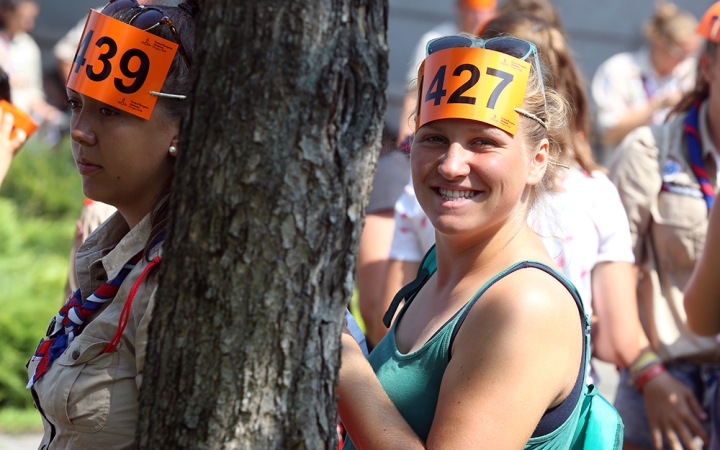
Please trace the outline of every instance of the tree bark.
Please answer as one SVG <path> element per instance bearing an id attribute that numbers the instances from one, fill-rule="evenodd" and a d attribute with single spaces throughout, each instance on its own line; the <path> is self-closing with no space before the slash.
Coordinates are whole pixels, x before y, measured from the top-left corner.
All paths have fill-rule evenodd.
<path id="1" fill-rule="evenodd" d="M 352 293 L 355 256 L 366 202 L 379 148 L 386 102 L 387 52 L 386 40 L 387 0 L 204 0 L 197 26 L 190 111 L 183 124 L 169 223 L 141 393 L 138 448 L 208 449 L 337 448 L 335 387 L 343 313 Z"/>

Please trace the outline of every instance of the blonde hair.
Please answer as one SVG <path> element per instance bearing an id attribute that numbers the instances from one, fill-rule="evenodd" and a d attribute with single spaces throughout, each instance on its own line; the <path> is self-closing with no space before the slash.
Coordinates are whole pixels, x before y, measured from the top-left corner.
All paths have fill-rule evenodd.
<path id="1" fill-rule="evenodd" d="M 538 17 L 520 12 L 514 12 L 501 15 L 489 21 L 482 36 L 483 40 L 495 37 L 510 35 L 533 42 L 537 46 L 543 66 L 551 72 L 546 77 L 546 84 L 564 97 L 570 108 L 568 112 L 568 130 L 564 152 L 561 159 L 566 162 L 573 161 L 588 173 L 603 169 L 594 160 L 589 140 L 591 132 L 590 110 L 584 80 L 572 56 L 571 51 L 564 36 L 560 30 Z"/>
<path id="2" fill-rule="evenodd" d="M 533 63 L 530 73 L 523 103 L 523 109 L 529 113 L 538 117 L 544 121 L 547 129 L 536 121 L 520 114 L 520 125 L 517 133 L 521 133 L 527 149 L 534 157 L 534 151 L 539 148 L 543 139 L 547 139 L 549 143 L 548 154 L 548 165 L 542 180 L 530 190 L 530 208 L 534 208 L 546 193 L 553 190 L 557 169 L 561 163 L 562 150 L 567 146 L 568 136 L 568 116 L 569 108 L 565 98 L 553 89 L 548 88 L 545 82 L 544 96 L 540 77 L 545 78 L 542 73 L 537 73 Z"/>
<path id="3" fill-rule="evenodd" d="M 691 14 L 678 8 L 675 4 L 662 0 L 657 2 L 654 14 L 645 28 L 646 37 L 652 42 L 664 40 L 666 42 L 674 44 L 685 42 L 693 37 L 697 26 L 697 19 Z"/>

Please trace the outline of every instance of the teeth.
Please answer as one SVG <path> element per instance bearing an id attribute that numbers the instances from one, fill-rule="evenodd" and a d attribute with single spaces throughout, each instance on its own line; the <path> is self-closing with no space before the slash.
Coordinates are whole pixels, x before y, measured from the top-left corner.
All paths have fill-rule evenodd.
<path id="1" fill-rule="evenodd" d="M 443 188 L 439 188 L 439 192 L 442 197 L 446 200 L 456 200 L 462 198 L 471 198 L 476 195 L 477 191 L 465 190 L 452 190 Z"/>

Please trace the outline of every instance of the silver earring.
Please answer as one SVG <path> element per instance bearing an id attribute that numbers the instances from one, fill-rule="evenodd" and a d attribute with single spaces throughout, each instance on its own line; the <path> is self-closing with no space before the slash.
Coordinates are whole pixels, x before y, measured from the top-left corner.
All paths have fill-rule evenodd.
<path id="1" fill-rule="evenodd" d="M 175 156 L 177 153 L 177 147 L 171 145 L 168 150 L 171 155 Z"/>

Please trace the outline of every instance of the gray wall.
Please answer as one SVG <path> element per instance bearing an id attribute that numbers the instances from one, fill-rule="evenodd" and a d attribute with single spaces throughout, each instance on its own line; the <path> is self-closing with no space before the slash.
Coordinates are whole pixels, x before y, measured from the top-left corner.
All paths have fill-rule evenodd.
<path id="1" fill-rule="evenodd" d="M 644 43 L 642 26 L 652 14 L 655 0 L 555 0 L 579 64 L 588 81 L 599 64 L 615 53 L 635 49 Z M 390 63 L 387 123 L 392 130 L 396 129 L 399 112 L 406 85 L 405 75 L 415 46 L 422 34 L 441 22 L 454 19 L 454 0 L 389 0 L 388 39 L 390 50 Z M 38 0 L 41 9 L 33 35 L 43 50 L 45 68 L 51 68 L 53 63 L 50 51 L 54 43 L 82 17 L 86 15 L 89 8 L 103 5 L 103 0 L 74 0 L 70 1 Z M 699 17 L 715 0 L 676 0 L 675 3 Z"/>

